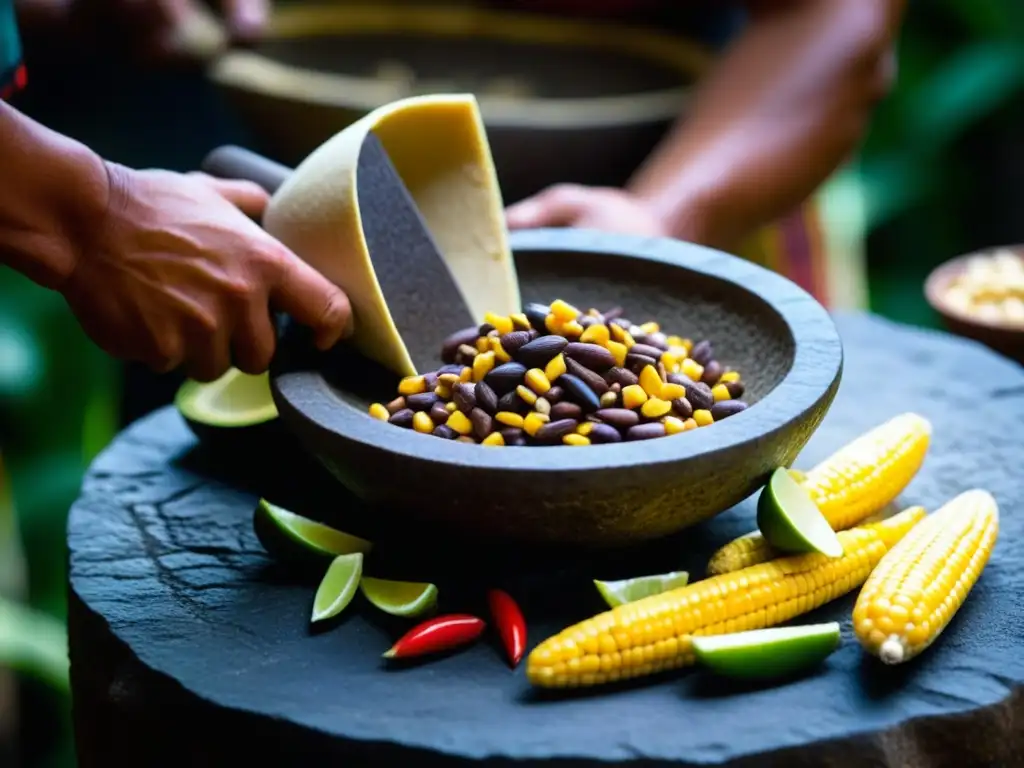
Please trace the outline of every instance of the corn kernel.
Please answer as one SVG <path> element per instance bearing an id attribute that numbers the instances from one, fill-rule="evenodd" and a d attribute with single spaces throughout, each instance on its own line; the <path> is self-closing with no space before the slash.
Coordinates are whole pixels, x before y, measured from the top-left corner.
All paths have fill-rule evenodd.
<path id="1" fill-rule="evenodd" d="M 474 358 L 472 366 L 473 380 L 476 382 L 482 381 L 487 374 L 495 367 L 495 355 L 493 351 L 488 351 L 480 354 Z"/>
<path id="2" fill-rule="evenodd" d="M 684 339 L 677 335 L 670 335 L 666 337 L 666 344 L 670 347 L 685 347 Z"/>
<path id="3" fill-rule="evenodd" d="M 531 406 L 536 404 L 538 396 L 534 391 L 523 385 L 518 385 L 516 388 L 516 392 L 518 397 Z"/>
<path id="4" fill-rule="evenodd" d="M 426 412 L 421 411 L 415 413 L 413 417 L 413 427 L 415 431 L 422 433 L 431 433 L 435 426 L 431 418 Z"/>
<path id="5" fill-rule="evenodd" d="M 661 389 L 659 396 L 662 399 L 670 401 L 683 398 L 686 396 L 686 391 L 683 385 L 672 383 L 663 383 Z"/>
<path id="6" fill-rule="evenodd" d="M 457 404 L 452 401 L 445 404 L 445 408 L 448 413 L 454 412 L 457 408 Z"/>
<path id="7" fill-rule="evenodd" d="M 534 368 L 527 371 L 524 377 L 524 381 L 528 387 L 538 394 L 543 394 L 547 392 L 551 389 L 551 383 L 545 372 L 537 368 Z"/>
<path id="8" fill-rule="evenodd" d="M 560 353 L 547 363 L 543 372 L 545 377 L 549 383 L 554 382 L 567 371 L 564 355 Z"/>
<path id="9" fill-rule="evenodd" d="M 390 418 L 390 414 L 387 408 L 382 403 L 373 403 L 369 409 L 369 415 L 374 418 L 379 420 L 386 421 Z"/>
<path id="10" fill-rule="evenodd" d="M 410 395 L 424 393 L 427 389 L 426 381 L 423 375 L 416 375 L 403 378 L 398 385 L 398 390 L 401 395 Z"/>
<path id="11" fill-rule="evenodd" d="M 562 322 L 567 322 L 575 319 L 579 316 L 580 312 L 577 308 L 560 299 L 558 299 L 551 303 L 549 310 L 554 315 Z"/>
<path id="12" fill-rule="evenodd" d="M 557 318 L 554 314 L 548 314 L 545 319 L 545 328 L 551 333 L 557 335 L 561 335 L 562 331 L 563 322 Z"/>
<path id="13" fill-rule="evenodd" d="M 471 381 L 473 377 L 473 369 L 469 366 L 464 366 L 461 371 L 459 375 L 460 380 L 464 383 L 467 383 Z"/>
<path id="14" fill-rule="evenodd" d="M 656 397 L 660 394 L 663 383 L 657 369 L 651 365 L 647 365 L 641 371 L 639 377 L 639 383 L 645 392 L 650 397 Z"/>
<path id="15" fill-rule="evenodd" d="M 641 412 L 645 417 L 653 419 L 658 419 L 668 414 L 672 408 L 672 403 L 653 396 L 642 405 Z"/>
<path id="16" fill-rule="evenodd" d="M 687 358 L 681 365 L 681 373 L 694 381 L 699 381 L 703 375 L 704 367 L 697 363 L 691 358 Z"/>
<path id="17" fill-rule="evenodd" d="M 740 376 L 739 372 L 735 371 L 727 371 L 723 373 L 719 379 L 719 383 L 724 383 L 737 382 L 740 380 Z"/>
<path id="18" fill-rule="evenodd" d="M 718 402 L 731 399 L 731 395 L 729 392 L 728 388 L 721 384 L 718 384 L 712 388 L 712 393 L 716 402 Z"/>
<path id="19" fill-rule="evenodd" d="M 497 412 L 494 418 L 499 422 L 507 426 L 515 428 L 523 428 L 524 424 L 524 417 L 514 412 L 506 411 Z"/>
<path id="20" fill-rule="evenodd" d="M 447 400 L 451 398 L 453 394 L 451 387 L 445 383 L 438 383 L 433 392 L 439 397 L 445 400 Z"/>
<path id="21" fill-rule="evenodd" d="M 472 431 L 473 425 L 467 416 L 460 411 L 454 410 L 450 415 L 446 422 L 447 426 L 454 430 L 461 435 L 469 435 Z"/>
<path id="22" fill-rule="evenodd" d="M 609 330 L 611 339 L 620 343 L 624 343 L 625 337 L 628 333 L 626 329 L 616 323 L 612 323 L 607 326 Z"/>
<path id="23" fill-rule="evenodd" d="M 686 427 L 684 421 L 674 416 L 666 416 L 662 421 L 665 427 L 666 433 L 668 435 L 677 434 L 686 431 Z"/>
<path id="24" fill-rule="evenodd" d="M 503 435 L 499 432 L 493 432 L 481 441 L 481 445 L 494 446 L 505 446 L 505 441 Z"/>
<path id="25" fill-rule="evenodd" d="M 578 337 L 583 333 L 584 329 L 577 321 L 572 320 L 562 324 L 562 334 L 568 337 Z"/>
<path id="26" fill-rule="evenodd" d="M 593 430 L 595 426 L 594 422 L 587 421 L 581 423 L 577 426 L 576 433 L 583 436 L 588 436 Z"/>
<path id="27" fill-rule="evenodd" d="M 598 323 L 587 327 L 580 336 L 580 341 L 584 343 L 594 343 L 603 346 L 610 340 L 610 333 L 607 326 Z"/>
<path id="28" fill-rule="evenodd" d="M 710 411 L 705 409 L 699 409 L 694 411 L 693 418 L 697 425 L 702 427 L 712 424 L 714 420 Z"/>
<path id="29" fill-rule="evenodd" d="M 614 357 L 616 366 L 621 367 L 625 365 L 625 361 L 628 351 L 626 345 L 620 342 L 610 340 L 604 345 Z"/>
<path id="30" fill-rule="evenodd" d="M 643 405 L 647 401 L 648 397 L 643 388 L 638 385 L 628 385 L 622 389 L 623 408 L 632 409 Z"/>
<path id="31" fill-rule="evenodd" d="M 550 422 L 550 416 L 534 411 L 528 414 L 523 421 L 522 427 L 527 434 L 531 436 L 535 436 L 537 432 L 544 424 Z"/>
<path id="32" fill-rule="evenodd" d="M 656 333 L 660 331 L 660 325 L 656 322 L 650 321 L 640 325 L 641 330 L 646 334 Z"/>
<path id="33" fill-rule="evenodd" d="M 681 362 L 681 357 L 666 349 L 660 356 L 659 360 L 666 368 L 670 370 Z"/>
<path id="34" fill-rule="evenodd" d="M 514 329 L 512 319 L 506 316 L 502 316 L 489 312 L 484 315 L 485 322 L 493 326 L 501 334 L 511 333 Z"/>
<path id="35" fill-rule="evenodd" d="M 478 337 L 475 342 L 475 346 L 478 353 L 484 352 L 491 348 L 491 341 L 493 337 Z"/>
<path id="36" fill-rule="evenodd" d="M 591 441 L 588 437 L 575 433 L 569 433 L 571 434 L 564 435 L 562 439 L 564 444 L 572 446 L 583 446 L 590 445 Z"/>
<path id="37" fill-rule="evenodd" d="M 528 330 L 532 327 L 529 320 L 525 314 L 521 313 L 513 313 L 510 317 L 515 328 L 521 330 Z"/>
<path id="38" fill-rule="evenodd" d="M 695 419 L 691 417 L 684 422 L 684 426 L 687 432 L 688 431 L 698 428 L 698 425 Z"/>
<path id="39" fill-rule="evenodd" d="M 499 337 L 489 337 L 489 348 L 494 352 L 496 360 L 501 363 L 511 362 L 511 357 L 504 349 L 500 341 Z"/>

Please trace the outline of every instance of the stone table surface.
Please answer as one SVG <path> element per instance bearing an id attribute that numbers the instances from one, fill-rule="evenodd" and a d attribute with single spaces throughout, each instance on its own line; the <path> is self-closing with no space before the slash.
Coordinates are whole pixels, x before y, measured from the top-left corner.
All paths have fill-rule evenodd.
<path id="1" fill-rule="evenodd" d="M 358 597 L 337 625 L 314 633 L 307 623 L 317 579 L 299 579 L 271 564 L 252 532 L 252 512 L 258 495 L 365 535 L 403 532 L 375 567 L 382 576 L 435 580 L 441 585 L 442 609 L 481 610 L 477 589 L 500 584 L 517 594 L 530 623 L 529 645 L 602 608 L 589 580 L 683 568 L 699 579 L 711 549 L 752 527 L 755 506 L 750 499 L 707 524 L 635 553 L 557 558 L 546 552 L 494 551 L 448 536 L 433 539 L 361 507 L 284 438 L 263 450 L 203 450 L 174 410 L 160 411 L 131 426 L 94 462 L 70 516 L 70 646 L 76 727 L 81 766 L 225 765 L 230 758 L 275 765 L 486 765 L 1001 766 L 1024 764 L 1024 482 L 1024 369 L 972 343 L 858 314 L 836 317 L 847 355 L 842 385 L 828 416 L 795 465 L 805 469 L 860 433 L 897 413 L 914 409 L 931 419 L 936 430 L 926 464 L 899 500 L 901 506 L 922 503 L 930 510 L 970 486 L 989 488 L 1001 506 L 1001 532 L 992 560 L 966 604 L 937 644 L 914 662 L 890 670 L 864 656 L 851 633 L 849 617 L 855 593 L 800 618 L 800 622 L 842 620 L 843 645 L 820 670 L 776 686 L 744 689 L 692 671 L 588 695 L 546 696 L 530 691 L 521 668 L 510 670 L 493 640 L 403 669 L 388 669 L 379 655 L 410 625 L 375 611 Z"/>

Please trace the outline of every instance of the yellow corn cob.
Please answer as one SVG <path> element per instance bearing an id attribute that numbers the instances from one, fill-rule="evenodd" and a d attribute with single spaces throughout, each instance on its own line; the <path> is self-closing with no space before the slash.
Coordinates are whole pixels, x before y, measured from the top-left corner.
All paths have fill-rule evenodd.
<path id="1" fill-rule="evenodd" d="M 927 518 L 885 556 L 870 576 L 858 597 L 853 614 L 854 631 L 864 648 L 887 664 L 896 664 L 913 658 L 929 647 L 943 631 L 963 603 L 990 558 L 999 530 L 998 505 L 987 491 L 974 489 L 957 496 Z"/>
<path id="2" fill-rule="evenodd" d="M 892 502 L 913 478 L 920 468 L 930 443 L 931 423 L 916 413 L 904 413 L 874 428 L 847 444 L 802 476 L 793 469 L 792 474 L 808 492 L 834 530 L 844 530 L 860 523 Z M 754 532 L 729 542 L 713 554 L 707 568 L 709 574 L 715 575 L 730 572 L 768 560 L 778 555 L 758 533 Z"/>
<path id="3" fill-rule="evenodd" d="M 911 508 L 884 521 L 839 533 L 845 555 L 835 559 L 815 552 L 777 559 L 619 606 L 566 629 L 538 645 L 527 658 L 527 679 L 537 687 L 572 687 L 593 685 L 652 674 L 692 663 L 691 636 L 696 635 L 731 633 L 777 625 L 839 597 L 861 585 L 884 554 L 925 516 L 922 508 Z"/>

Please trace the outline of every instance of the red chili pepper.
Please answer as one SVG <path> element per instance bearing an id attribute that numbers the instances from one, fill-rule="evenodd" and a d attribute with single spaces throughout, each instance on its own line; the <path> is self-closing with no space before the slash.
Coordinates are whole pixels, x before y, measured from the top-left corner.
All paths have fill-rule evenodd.
<path id="1" fill-rule="evenodd" d="M 480 636 L 486 627 L 486 622 L 474 616 L 465 614 L 449 614 L 433 618 L 414 627 L 399 639 L 383 656 L 387 658 L 407 658 L 447 650 L 470 642 Z"/>
<path id="2" fill-rule="evenodd" d="M 525 651 L 527 636 L 525 619 L 519 607 L 513 598 L 503 590 L 493 589 L 488 592 L 489 607 L 510 662 L 513 669 L 520 662 Z"/>

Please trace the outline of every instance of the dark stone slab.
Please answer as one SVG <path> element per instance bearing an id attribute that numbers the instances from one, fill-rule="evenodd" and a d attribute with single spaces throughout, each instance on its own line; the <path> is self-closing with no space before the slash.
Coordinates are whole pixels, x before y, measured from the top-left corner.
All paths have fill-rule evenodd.
<path id="1" fill-rule="evenodd" d="M 965 606 L 933 649 L 900 669 L 886 669 L 864 657 L 850 634 L 851 595 L 799 620 L 842 620 L 845 644 L 815 675 L 768 689 L 738 690 L 693 671 L 595 695 L 552 698 L 532 694 L 521 670 L 509 671 L 494 641 L 402 670 L 385 669 L 380 656 L 407 624 L 388 622 L 358 599 L 338 627 L 311 634 L 307 622 L 315 584 L 298 582 L 269 563 L 250 528 L 257 493 L 360 532 L 386 530 L 388 520 L 368 515 L 286 442 L 276 456 L 203 455 L 176 413 L 165 410 L 129 428 L 94 464 L 70 516 L 70 647 L 81 766 L 223 766 L 229 760 L 278 765 L 499 765 L 958 766 L 1010 766 L 1024 763 L 1024 606 L 1024 484 L 1019 482 L 1024 430 L 1024 371 L 974 344 L 857 315 L 838 319 L 846 350 L 845 375 L 834 405 L 796 464 L 805 468 L 885 417 L 912 408 L 931 418 L 936 428 L 931 455 L 900 501 L 935 506 L 974 484 L 989 488 L 1000 502 L 1002 529 L 992 561 Z M 444 608 L 479 610 L 477 588 L 503 583 L 520 599 L 530 623 L 530 644 L 601 608 L 588 580 L 682 566 L 699 578 L 711 548 L 751 527 L 755 511 L 749 500 L 716 519 L 640 553 L 560 564 L 520 549 L 486 553 L 460 542 L 432 543 L 417 531 L 418 545 L 371 563 L 378 573 L 438 577 Z"/>

